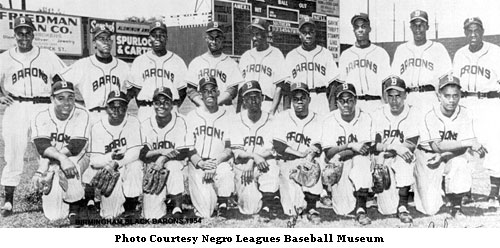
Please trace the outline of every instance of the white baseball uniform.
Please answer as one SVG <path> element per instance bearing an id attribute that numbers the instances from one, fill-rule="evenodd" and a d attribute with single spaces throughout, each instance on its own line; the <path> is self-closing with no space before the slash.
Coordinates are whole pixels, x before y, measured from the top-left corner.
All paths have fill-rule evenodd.
<path id="1" fill-rule="evenodd" d="M 245 52 L 241 57 L 239 63 L 239 67 L 243 75 L 244 80 L 247 81 L 255 80 L 259 82 L 264 98 L 262 104 L 262 110 L 268 112 L 270 111 L 272 104 L 276 88 L 276 84 L 284 81 L 287 76 L 284 69 L 285 61 L 283 53 L 277 48 L 270 45 L 266 50 L 258 51 L 254 48 Z"/>
<path id="2" fill-rule="evenodd" d="M 342 176 L 339 182 L 332 186 L 332 195 L 333 209 L 337 215 L 346 215 L 353 211 L 356 205 L 356 199 L 353 193 L 361 188 L 372 188 L 372 177 L 370 169 L 371 161 L 370 156 L 356 155 L 351 159 L 344 162 Z M 349 122 L 344 121 L 341 117 L 340 111 L 336 110 L 332 112 L 324 119 L 322 127 L 322 137 L 321 141 L 323 145 L 323 149 L 328 149 L 335 146 L 341 146 L 350 143 L 357 143 L 368 142 L 374 140 L 372 119 L 370 115 L 362 110 L 357 106 L 354 119 Z"/>
<path id="3" fill-rule="evenodd" d="M 6 163 L 2 173 L 1 184 L 5 186 L 17 186 L 20 181 L 24 163 L 23 159 L 27 144 L 30 125 L 33 115 L 48 105 L 40 104 L 32 99 L 35 97 L 43 97 L 46 103 L 51 103 L 49 98 L 51 91 L 52 77 L 63 68 L 65 67 L 64 63 L 51 51 L 34 46 L 31 51 L 24 53 L 19 53 L 16 47 L 10 49 L 4 52 L 0 56 L 0 82 L 2 82 L 5 94 L 10 94 L 15 97 L 14 103 L 6 108 L 3 116 L 2 125 L 2 135 L 5 146 L 4 154 Z"/>
<path id="4" fill-rule="evenodd" d="M 365 99 L 369 97 L 377 96 L 382 98 L 382 81 L 390 75 L 390 59 L 388 53 L 382 48 L 373 44 L 372 43 L 369 47 L 361 48 L 353 46 L 342 53 L 339 59 L 339 65 L 340 75 L 339 79 L 347 83 L 354 84 L 358 98 L 357 105 L 362 109 L 370 113 L 374 111 L 383 104 L 382 100 L 377 100 Z"/>
<path id="5" fill-rule="evenodd" d="M 106 164 L 110 161 L 112 161 L 111 156 L 113 150 L 117 149 L 126 150 L 125 158 L 130 149 L 142 146 L 141 137 L 140 124 L 137 118 L 127 114 L 122 123 L 117 126 L 110 125 L 106 115 L 100 120 L 92 125 L 90 132 L 90 166 L 85 172 L 82 179 L 83 183 L 89 183 L 98 171 L 91 166 L 98 165 Z M 119 168 L 120 177 L 113 191 L 109 197 L 102 196 L 101 201 L 101 210 L 100 214 L 102 218 L 115 218 L 125 211 L 123 205 L 125 201 L 125 197 L 133 198 L 138 196 L 142 193 L 143 163 L 138 158 L 131 158 L 130 162 Z"/>
<path id="6" fill-rule="evenodd" d="M 226 143 L 230 141 L 230 126 L 232 123 L 227 110 L 220 108 L 216 113 L 210 113 L 203 108 L 197 108 L 186 115 L 186 120 L 188 128 L 186 142 L 187 146 L 194 148 L 203 160 L 212 159 L 224 151 Z M 234 175 L 231 165 L 227 162 L 222 162 L 217 166 L 214 178 L 214 183 L 208 183 L 203 180 L 204 176 L 204 170 L 195 168 L 193 164 L 189 162 L 189 192 L 197 215 L 208 219 L 212 214 L 216 207 L 218 196 L 225 197 L 229 197 L 234 190 Z"/>
<path id="7" fill-rule="evenodd" d="M 50 139 L 51 145 L 59 151 L 68 145 L 69 140 L 75 138 L 88 140 L 89 128 L 89 116 L 87 111 L 81 107 L 75 106 L 72 112 L 66 120 L 62 121 L 57 118 L 54 109 L 54 105 L 49 105 L 46 109 L 36 114 L 31 124 L 32 136 L 32 140 L 41 138 Z M 42 205 L 45 216 L 50 220 L 65 219 L 69 212 L 69 204 L 82 199 L 84 195 L 84 190 L 81 183 L 81 180 L 76 178 L 68 179 L 68 188 L 65 192 L 59 185 L 60 176 L 65 177 L 59 166 L 50 166 L 49 171 L 55 171 L 52 188 L 49 194 L 42 196 Z M 85 153 L 85 148 L 78 155 L 68 157 L 76 165 L 79 175 L 81 175 L 81 159 Z M 43 157 L 39 163 L 48 165 L 49 159 Z"/>
<path id="8" fill-rule="evenodd" d="M 479 93 L 481 94 L 491 92 L 496 93 L 500 91 L 500 64 L 498 61 L 500 54 L 500 48 L 496 45 L 484 41 L 483 47 L 478 51 L 474 53 L 470 52 L 467 46 L 459 49 L 455 55 L 453 63 L 454 71 L 453 75 L 459 78 L 463 91 L 470 93 Z M 485 146 L 490 151 L 495 151 L 488 153 L 484 160 L 484 166 L 489 169 L 492 176 L 500 177 L 500 154 L 496 152 L 500 147 L 500 143 L 498 139 L 500 132 L 497 125 L 500 125 L 500 117 L 495 114 L 500 108 L 500 100 L 497 93 L 497 97 L 492 98 L 481 97 L 481 100 L 476 96 L 469 96 L 462 99 L 460 103 L 469 108 L 474 114 L 474 123 L 476 127 L 477 135 L 479 142 Z"/>
<path id="9" fill-rule="evenodd" d="M 327 100 L 326 93 L 327 88 L 339 75 L 339 70 L 334 60 L 331 52 L 327 49 L 318 45 L 316 48 L 310 51 L 306 51 L 300 46 L 289 52 L 286 56 L 286 72 L 289 77 L 289 83 L 300 82 L 307 84 L 310 91 L 311 101 L 309 108 L 320 114 L 325 114 L 330 112 L 328 98 Z"/>
<path id="10" fill-rule="evenodd" d="M 438 168 L 432 169 L 427 166 L 429 158 L 435 154 L 427 149 L 423 149 L 419 147 L 415 152 L 416 157 L 415 176 L 415 201 L 416 209 L 422 213 L 432 215 L 438 212 L 443 203 L 441 192 L 442 177 L 445 176 L 445 187 L 446 193 L 464 193 L 470 191 L 472 184 L 472 172 L 473 168 L 468 164 L 472 157 L 468 153 L 452 158 L 446 163 L 443 162 Z M 432 141 L 453 140 L 458 141 L 475 138 L 473 123 L 469 110 L 463 106 L 459 105 L 451 117 L 444 116 L 440 110 L 440 106 L 436 106 L 425 114 L 423 121 L 421 125 L 420 136 L 421 143 Z"/>
<path id="11" fill-rule="evenodd" d="M 303 119 L 299 119 L 296 115 L 293 109 L 289 109 L 276 116 L 273 126 L 273 139 L 287 145 L 291 148 L 300 152 L 304 152 L 311 146 L 320 142 L 321 136 L 321 124 L 320 117 L 317 113 L 310 111 L 307 117 Z M 291 216 L 297 214 L 295 209 L 304 209 L 307 205 L 305 198 L 304 192 L 309 192 L 315 195 L 320 195 L 323 189 L 321 179 L 313 187 L 303 187 L 295 182 L 294 180 L 289 178 L 291 171 L 297 168 L 299 160 L 297 158 L 288 160 L 285 156 L 277 162 L 280 169 L 280 198 L 284 213 Z"/>
<path id="12" fill-rule="evenodd" d="M 178 91 L 186 87 L 185 78 L 187 72 L 187 68 L 184 60 L 174 53 L 169 51 L 164 55 L 160 57 L 150 51 L 137 57 L 132 64 L 131 70 L 130 83 L 127 88 L 135 87 L 140 89 L 140 91 L 136 98 L 139 106 L 138 117 L 142 121 L 154 115 L 154 110 L 152 106 L 153 93 L 157 88 L 166 87 L 170 89 L 173 96 L 173 100 L 179 100 L 179 95 Z M 141 106 L 143 102 L 145 104 Z"/>
<path id="13" fill-rule="evenodd" d="M 172 112 L 172 119 L 165 127 L 160 128 L 154 116 L 151 116 L 141 123 L 141 131 L 143 144 L 148 146 L 150 150 L 163 149 L 177 149 L 186 147 L 186 141 L 187 125 L 184 117 L 175 112 Z M 183 170 L 184 166 L 182 161 L 171 160 L 166 163 L 166 169 L 170 172 L 166 182 L 166 186 L 160 194 L 148 194 L 144 193 L 143 198 L 143 214 L 145 218 L 160 218 L 166 214 L 166 204 L 165 202 L 167 194 L 176 195 L 184 192 Z"/>
<path id="14" fill-rule="evenodd" d="M 238 197 L 238 206 L 241 214 L 255 214 L 259 212 L 262 206 L 262 192 L 275 193 L 279 188 L 279 170 L 275 159 L 269 159 L 265 161 L 269 164 L 269 170 L 265 172 L 261 172 L 258 168 L 254 168 L 254 182 L 244 186 L 241 180 L 242 170 L 242 166 L 246 161 L 235 161 L 235 184 Z M 272 143 L 273 127 L 271 117 L 269 113 L 263 112 L 261 118 L 255 123 L 249 119 L 247 111 L 242 111 L 236 116 L 237 120 L 233 120 L 230 133 L 231 133 L 230 139 L 233 149 L 242 149 L 251 153 L 260 153 L 266 150 L 272 149 Z"/>
<path id="15" fill-rule="evenodd" d="M 407 87 L 412 89 L 407 98 L 407 103 L 420 109 L 421 113 L 427 112 L 432 106 L 438 102 L 436 96 L 438 81 L 439 78 L 449 72 L 452 68 L 451 59 L 445 47 L 440 43 L 428 39 L 426 43 L 420 46 L 416 46 L 412 40 L 398 46 L 394 55 L 392 66 L 392 74 L 398 76 L 404 80 Z M 435 90 L 419 92 L 418 87 L 424 87 L 429 88 L 429 84 L 433 86 Z"/>

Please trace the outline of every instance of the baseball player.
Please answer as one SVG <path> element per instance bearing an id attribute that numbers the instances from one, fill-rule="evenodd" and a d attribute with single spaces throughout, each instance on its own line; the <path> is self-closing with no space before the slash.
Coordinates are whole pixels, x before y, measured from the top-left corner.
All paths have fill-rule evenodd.
<path id="1" fill-rule="evenodd" d="M 354 85 L 358 93 L 358 98 L 357 105 L 368 113 L 372 113 L 377 108 L 382 105 L 382 81 L 390 74 L 390 61 L 388 53 L 382 48 L 371 43 L 369 35 L 371 31 L 370 21 L 368 15 L 364 13 L 359 13 L 352 17 L 351 22 L 356 40 L 355 45 L 344 51 L 339 58 L 340 80 Z"/>
<path id="2" fill-rule="evenodd" d="M 470 163 L 476 155 L 483 158 L 487 151 L 477 140 L 474 131 L 473 122 L 469 110 L 459 104 L 461 96 L 461 88 L 459 78 L 449 74 L 439 78 L 439 100 L 441 104 L 436 106 L 425 114 L 420 133 L 421 140 L 415 152 L 416 157 L 415 178 L 415 201 L 416 209 L 422 213 L 432 215 L 438 212 L 443 203 L 441 195 L 441 187 L 444 175 L 445 192 L 452 205 L 451 214 L 453 218 L 464 214 L 461 208 L 463 195 L 470 191 L 472 184 L 472 174 L 473 168 Z"/>
<path id="3" fill-rule="evenodd" d="M 264 97 L 260 85 L 257 81 L 253 80 L 242 85 L 241 89 L 245 110 L 240 113 L 236 116 L 237 120 L 231 127 L 231 135 L 230 140 L 235 159 L 235 184 L 238 197 L 238 206 L 241 214 L 255 214 L 260 212 L 261 216 L 269 218 L 275 217 L 277 212 L 276 208 L 280 204 L 274 201 L 278 195 L 279 183 L 279 169 L 273 156 L 271 151 L 272 147 L 272 138 L 273 128 L 270 114 L 261 110 L 261 105 Z"/>
<path id="4" fill-rule="evenodd" d="M 288 53 L 286 57 L 286 72 L 289 77 L 289 83 L 300 82 L 307 84 L 310 91 L 310 97 L 311 99 L 310 106 L 317 114 L 326 114 L 332 110 L 326 93 L 329 92 L 329 88 L 334 81 L 339 75 L 339 71 L 331 53 L 325 48 L 316 44 L 316 26 L 314 21 L 308 17 L 306 17 L 300 20 L 299 27 L 300 37 L 302 44 L 298 47 Z"/>
<path id="5" fill-rule="evenodd" d="M 398 76 L 405 81 L 409 91 L 408 98 L 408 104 L 417 107 L 423 113 L 430 109 L 435 104 L 437 104 L 436 90 L 437 84 L 437 79 L 442 75 L 450 71 L 452 67 L 450 57 L 445 47 L 438 42 L 427 40 L 426 33 L 429 29 L 427 12 L 420 10 L 414 10 L 410 16 L 410 26 L 414 39 L 398 46 L 394 55 L 392 66 L 392 74 Z"/>
<path id="6" fill-rule="evenodd" d="M 231 165 L 227 162 L 232 156 L 230 145 L 230 132 L 229 127 L 231 123 L 229 116 L 228 110 L 219 107 L 218 102 L 218 98 L 220 94 L 217 81 L 214 77 L 202 77 L 198 84 L 200 86 L 199 90 L 204 104 L 190 112 L 186 118 L 188 129 L 186 144 L 191 147 L 191 151 L 189 169 L 189 190 L 192 202 L 195 209 L 195 213 L 198 217 L 209 218 L 217 207 L 219 216 L 226 217 L 229 197 L 234 190 L 234 174 Z"/>
<path id="7" fill-rule="evenodd" d="M 498 98 L 500 97 L 500 63 L 497 62 L 500 55 L 500 48 L 496 45 L 483 41 L 484 28 L 481 19 L 477 17 L 465 19 L 464 26 L 464 31 L 468 44 L 457 51 L 453 61 L 453 67 L 454 75 L 460 79 L 463 93 L 461 103 L 474 113 L 474 123 L 477 130 L 477 137 L 481 143 L 491 151 L 500 147 L 500 143 L 497 137 L 500 137 L 500 131 L 496 127 L 500 122 L 500 118 L 495 114 L 500 107 L 500 102 Z M 489 197 L 489 206 L 495 210 L 499 207 L 498 198 L 500 184 L 500 155 L 496 152 L 492 152 L 484 159 L 484 167 L 488 169 L 490 176 L 491 189 Z"/>
<path id="8" fill-rule="evenodd" d="M 127 109 L 128 101 L 126 94 L 119 91 L 113 91 L 109 93 L 107 100 L 107 116 L 105 116 L 91 126 L 90 133 L 90 167 L 84 172 L 82 180 L 83 183 L 89 184 L 98 171 L 106 166 L 117 167 L 120 176 L 110 196 L 102 196 L 100 213 L 101 217 L 107 219 L 117 217 L 125 211 L 123 217 L 128 218 L 134 218 L 139 196 L 142 192 L 143 163 L 139 159 L 140 151 L 142 147 L 140 125 L 138 119 L 126 113 Z"/>
<path id="9" fill-rule="evenodd" d="M 51 189 L 47 194 L 42 196 L 42 205 L 45 216 L 50 220 L 55 220 L 69 217 L 71 224 L 75 224 L 76 220 L 80 218 L 80 206 L 84 206 L 84 190 L 80 180 L 81 170 L 79 161 L 83 156 L 88 139 L 89 123 L 89 116 L 87 111 L 82 108 L 75 105 L 75 98 L 74 87 L 71 82 L 59 81 L 52 85 L 52 94 L 51 98 L 52 104 L 45 109 L 36 114 L 32 122 L 32 133 L 33 141 L 38 152 L 43 157 L 40 161 L 39 166 L 33 177 L 34 186 L 38 189 L 43 176 L 49 174 L 53 181 L 49 181 Z"/>
<path id="10" fill-rule="evenodd" d="M 113 33 L 105 26 L 98 25 L 91 31 L 92 37 L 92 44 L 96 50 L 95 54 L 79 60 L 63 71 L 57 74 L 62 79 L 68 81 L 73 82 L 80 93 L 86 108 L 90 112 L 91 118 L 91 125 L 105 115 L 107 97 L 110 92 L 123 89 L 128 81 L 129 71 L 129 66 L 123 61 L 111 55 L 111 51 L 113 43 L 112 37 Z"/>
<path id="11" fill-rule="evenodd" d="M 184 166 L 182 162 L 187 153 L 180 154 L 176 151 L 186 149 L 186 141 L 187 125 L 185 119 L 173 110 L 174 100 L 172 91 L 167 87 L 162 87 L 155 90 L 153 97 L 153 105 L 156 113 L 155 117 L 151 116 L 141 123 L 141 131 L 144 147 L 141 151 L 141 160 L 147 163 L 153 162 L 157 166 L 166 168 L 169 172 L 165 187 L 159 195 L 143 193 L 143 216 L 146 218 L 160 218 L 166 214 L 166 206 L 165 202 L 168 195 L 174 204 L 174 208 L 172 211 L 173 216 L 182 217 L 182 194 L 184 190 L 183 170 Z"/>
<path id="12" fill-rule="evenodd" d="M 407 95 L 405 82 L 397 76 L 390 76 L 383 81 L 383 85 L 386 96 L 387 104 L 380 108 L 372 115 L 376 143 L 376 150 L 380 152 L 377 159 L 386 165 L 390 168 L 391 184 L 391 188 L 378 194 L 377 198 L 378 208 L 379 212 L 386 215 L 393 214 L 397 214 L 402 223 L 412 223 L 412 218 L 408 210 L 408 200 L 410 187 L 414 182 L 413 176 L 414 166 L 413 152 L 418 142 L 419 134 L 419 130 L 414 126 L 421 121 L 417 112 L 414 108 L 406 103 L 406 99 Z"/>
<path id="13" fill-rule="evenodd" d="M 188 71 L 186 78 L 186 82 L 188 87 L 187 92 L 189 99 L 197 106 L 204 106 L 203 98 L 198 92 L 199 85 L 198 84 L 201 79 L 207 76 L 215 78 L 218 84 L 218 88 L 220 95 L 218 98 L 218 104 L 222 106 L 228 106 L 232 105 L 232 101 L 237 95 L 238 89 L 238 85 L 244 81 L 237 63 L 230 57 L 222 52 L 223 47 L 224 35 L 222 28 L 218 22 L 210 22 L 207 27 L 205 39 L 209 51 L 197 57 L 189 64 Z M 236 112 L 234 107 L 228 108 L 232 112 Z"/>
<path id="14" fill-rule="evenodd" d="M 2 123 L 2 137 L 5 145 L 4 156 L 6 163 L 2 173 L 1 182 L 5 191 L 5 203 L 1 210 L 2 216 L 12 215 L 13 207 L 14 191 L 20 181 L 24 163 L 23 159 L 28 140 L 28 131 L 33 115 L 50 104 L 51 85 L 53 76 L 66 65 L 52 52 L 33 45 L 35 27 L 29 17 L 21 16 L 14 19 L 14 35 L 18 45 L 0 54 L 0 103 L 7 106 L 4 113 Z"/>
<path id="15" fill-rule="evenodd" d="M 186 84 L 184 80 L 187 72 L 187 68 L 185 62 L 176 54 L 166 49 L 167 42 L 168 38 L 166 25 L 160 21 L 154 21 L 150 27 L 149 36 L 152 46 L 152 50 L 144 54 L 137 57 L 134 61 L 131 68 L 131 77 L 130 84 L 127 86 L 130 99 L 136 96 L 136 102 L 139 107 L 138 116 L 141 121 L 155 114 L 152 100 L 155 89 L 162 87 L 166 87 L 170 89 L 172 93 L 174 102 L 174 111 L 178 109 L 186 97 Z"/>
<path id="16" fill-rule="evenodd" d="M 246 51 L 241 57 L 239 63 L 239 67 L 244 77 L 245 81 L 255 80 L 259 82 L 263 92 L 262 110 L 274 115 L 278 109 L 281 100 L 282 84 L 286 77 L 284 66 L 285 59 L 282 52 L 277 48 L 268 43 L 269 25 L 266 19 L 259 18 L 255 18 L 249 28 L 252 35 L 252 42 L 254 47 L 250 50 Z"/>
<path id="17" fill-rule="evenodd" d="M 356 215 L 356 220 L 363 225 L 367 225 L 371 223 L 371 219 L 367 216 L 366 206 L 369 190 L 372 186 L 372 176 L 370 171 L 371 159 L 369 155 L 371 149 L 369 144 L 373 139 L 372 135 L 373 124 L 370 115 L 357 107 L 356 90 L 353 84 L 342 83 L 337 86 L 336 95 L 338 109 L 332 112 L 324 119 L 322 129 L 322 143 L 324 147 L 325 157 L 325 161 L 335 160 L 338 161 L 344 161 L 343 172 L 339 182 L 332 186 L 332 195 L 333 209 L 337 215 L 347 215 L 354 210 Z"/>
<path id="18" fill-rule="evenodd" d="M 320 116 L 311 109 L 310 103 L 312 100 L 310 90 L 307 84 L 303 83 L 292 83 L 290 90 L 293 109 L 286 110 L 279 114 L 275 120 L 273 142 L 273 147 L 280 156 L 278 163 L 280 170 L 280 198 L 284 213 L 291 216 L 302 213 L 306 213 L 309 220 L 314 223 L 319 223 L 321 220 L 320 214 L 316 209 L 316 204 L 323 189 L 321 181 L 310 187 L 301 186 L 288 177 L 292 171 L 296 169 L 301 158 L 305 158 L 309 160 L 317 159 L 321 152 L 321 146 L 319 142 L 321 137 L 320 131 L 321 129 Z"/>

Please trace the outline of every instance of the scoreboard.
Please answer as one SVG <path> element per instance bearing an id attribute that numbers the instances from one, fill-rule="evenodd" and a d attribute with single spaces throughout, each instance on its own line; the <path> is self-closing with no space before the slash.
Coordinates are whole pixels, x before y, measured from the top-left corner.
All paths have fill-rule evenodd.
<path id="1" fill-rule="evenodd" d="M 305 16 L 311 17 L 315 22 L 317 27 L 316 34 L 317 43 L 322 46 L 327 47 L 332 53 L 335 59 L 338 60 L 340 48 L 338 29 L 339 7 L 339 0 L 227 0 L 215 0 L 213 3 L 213 20 L 219 22 L 225 30 L 226 36 L 224 43 L 224 52 L 236 57 L 241 56 L 244 52 L 252 47 L 250 33 L 247 27 L 251 24 L 253 18 L 261 18 L 266 19 L 270 26 L 269 38 L 269 42 L 280 49 L 285 55 L 300 44 L 299 32 L 298 30 L 299 20 Z"/>

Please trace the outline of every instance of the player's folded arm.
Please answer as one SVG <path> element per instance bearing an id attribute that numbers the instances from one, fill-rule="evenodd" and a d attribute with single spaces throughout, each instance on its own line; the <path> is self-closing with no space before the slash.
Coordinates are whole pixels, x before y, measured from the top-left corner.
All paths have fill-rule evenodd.
<path id="1" fill-rule="evenodd" d="M 225 147 L 223 151 L 215 157 L 216 164 L 218 165 L 223 162 L 229 161 L 233 156 L 233 151 L 232 153 L 231 145 L 230 141 L 225 141 Z"/>
<path id="2" fill-rule="evenodd" d="M 144 146 L 140 145 L 136 145 L 138 146 L 134 146 L 129 148 L 128 147 L 122 159 L 115 161 L 118 163 L 119 167 L 125 166 L 128 164 L 137 160 L 139 160 L 139 156 L 142 148 Z"/>
<path id="3" fill-rule="evenodd" d="M 238 95 L 238 86 L 236 83 L 236 85 L 229 87 L 223 92 L 221 93 L 219 101 L 219 105 L 224 104 L 230 104 L 234 98 Z"/>
<path id="4" fill-rule="evenodd" d="M 87 138 L 83 137 L 72 137 L 68 142 L 68 143 L 65 147 L 69 153 L 63 152 L 64 153 L 69 156 L 76 156 L 80 154 L 83 151 L 87 144 L 88 140 Z"/>
<path id="5" fill-rule="evenodd" d="M 343 144 L 345 145 L 326 147 L 324 148 L 325 156 L 325 160 L 328 161 L 334 157 L 337 153 L 342 158 L 348 156 L 352 156 L 354 155 L 354 151 L 348 147 L 348 144 Z"/>
<path id="6" fill-rule="evenodd" d="M 179 99 L 175 100 L 174 99 L 174 104 L 178 107 L 180 107 L 184 101 L 187 95 L 187 88 L 185 87 L 181 87 L 183 88 L 177 89 L 179 95 Z"/>
<path id="7" fill-rule="evenodd" d="M 52 146 L 51 143 L 50 138 L 48 137 L 41 136 L 33 138 L 33 142 L 36 148 L 38 153 L 44 158 L 48 158 L 46 157 L 45 157 L 44 153 L 46 149 Z"/>
<path id="8" fill-rule="evenodd" d="M 281 155 L 285 157 L 289 156 L 293 156 L 297 158 L 301 158 L 305 157 L 305 154 L 292 148 L 286 144 L 287 143 L 277 138 L 273 139 L 273 147 L 276 152 Z"/>
<path id="9" fill-rule="evenodd" d="M 126 91 L 127 98 L 129 101 L 134 98 L 137 97 L 137 96 L 141 90 L 142 89 L 138 86 L 130 84 L 132 85 L 128 88 L 127 89 L 127 93 Z"/>
<path id="10" fill-rule="evenodd" d="M 93 169 L 97 169 L 102 168 L 108 165 L 113 161 L 112 156 L 112 152 L 109 152 L 105 154 L 104 153 L 92 152 L 90 154 L 90 165 Z"/>

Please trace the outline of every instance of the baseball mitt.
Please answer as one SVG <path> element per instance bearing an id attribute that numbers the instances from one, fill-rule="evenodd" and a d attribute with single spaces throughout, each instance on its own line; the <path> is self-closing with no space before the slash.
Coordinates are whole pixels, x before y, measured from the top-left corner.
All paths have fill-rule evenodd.
<path id="1" fill-rule="evenodd" d="M 321 170 L 319 165 L 316 161 L 312 162 L 305 159 L 300 159 L 300 160 L 296 168 L 291 171 L 289 178 L 292 179 L 297 183 L 302 186 L 307 187 L 311 187 L 313 186 L 318 182 L 321 175 Z"/>
<path id="2" fill-rule="evenodd" d="M 337 184 L 339 182 L 342 175 L 343 169 L 343 162 L 338 161 L 330 163 L 327 163 L 322 173 L 322 181 L 324 185 L 329 185 L 329 186 Z"/>
<path id="3" fill-rule="evenodd" d="M 161 193 L 166 184 L 167 179 L 169 174 L 169 171 L 164 168 L 158 169 L 154 169 L 152 165 L 145 173 L 143 181 L 143 189 L 144 193 L 151 194 L 155 194 L 157 195 Z"/>
<path id="4" fill-rule="evenodd" d="M 33 180 L 33 184 L 36 190 L 44 194 L 44 195 L 48 195 L 51 192 L 54 175 L 54 171 L 47 171 L 42 173 L 38 172 L 34 175 Z"/>
<path id="5" fill-rule="evenodd" d="M 91 181 L 91 185 L 95 187 L 99 190 L 100 190 L 101 194 L 106 197 L 109 197 L 113 191 L 120 176 L 120 174 L 117 170 L 118 163 L 114 163 L 114 165 L 108 165 L 98 171 L 97 173 Z"/>
<path id="6" fill-rule="evenodd" d="M 391 185 L 390 173 L 389 169 L 385 164 L 381 163 L 375 163 L 372 174 L 373 185 L 372 189 L 374 193 L 381 193 L 385 190 L 389 189 Z"/>

